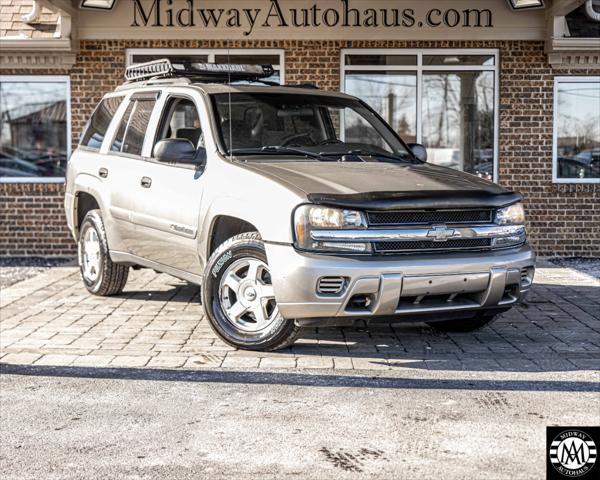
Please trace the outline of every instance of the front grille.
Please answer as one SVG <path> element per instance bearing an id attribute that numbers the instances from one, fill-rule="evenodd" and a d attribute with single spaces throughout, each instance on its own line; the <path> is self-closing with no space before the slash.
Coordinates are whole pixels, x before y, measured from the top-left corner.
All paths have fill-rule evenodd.
<path id="1" fill-rule="evenodd" d="M 465 249 L 483 249 L 490 248 L 492 240 L 488 238 L 476 238 L 472 239 L 452 239 L 444 242 L 422 241 L 394 241 L 378 242 L 374 243 L 375 252 L 382 253 L 413 252 L 426 251 L 443 251 Z"/>
<path id="2" fill-rule="evenodd" d="M 336 295 L 340 294 L 344 290 L 346 283 L 346 277 L 339 277 L 333 276 L 331 277 L 322 277 L 318 280 L 317 285 L 317 293 L 325 295 Z"/>
<path id="3" fill-rule="evenodd" d="M 367 212 L 368 222 L 371 226 L 413 225 L 428 224 L 461 224 L 490 223 L 493 219 L 493 211 L 490 209 L 482 209 L 478 210 L 442 210 L 428 211 L 424 210 L 414 211 L 373 211 Z"/>

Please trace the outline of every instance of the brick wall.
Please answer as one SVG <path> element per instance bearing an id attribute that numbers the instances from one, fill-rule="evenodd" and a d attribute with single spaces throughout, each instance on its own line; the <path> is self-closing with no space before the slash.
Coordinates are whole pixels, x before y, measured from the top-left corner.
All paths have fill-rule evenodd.
<path id="1" fill-rule="evenodd" d="M 88 116 L 103 94 L 121 84 L 126 48 L 257 48 L 284 48 L 286 57 L 286 83 L 312 82 L 324 89 L 337 91 L 340 87 L 340 48 L 498 48 L 500 52 L 500 103 L 499 182 L 524 194 L 528 213 L 530 239 L 541 255 L 600 256 L 600 216 L 599 199 L 600 185 L 554 185 L 551 180 L 552 172 L 553 80 L 555 75 L 599 75 L 600 71 L 566 69 L 552 70 L 547 61 L 542 42 L 504 41 L 413 41 L 231 41 L 155 41 L 82 41 L 77 61 L 71 71 L 73 139 L 76 142 Z M 58 216 L 55 210 L 62 201 L 62 186 L 51 185 L 17 186 L 0 185 L 3 201 L 0 219 L 10 218 L 14 223 L 13 228 L 27 227 L 27 242 L 3 225 L 0 229 L 0 254 L 66 254 L 75 250 L 65 228 L 62 213 Z M 37 193 L 44 200 L 40 203 L 49 205 L 52 213 L 48 216 L 44 207 L 38 206 L 34 211 L 28 206 Z M 31 72 L 14 71 L 5 73 L 26 74 Z"/>
<path id="2" fill-rule="evenodd" d="M 75 244 L 67 228 L 62 200 L 64 193 L 64 188 L 62 184 L 0 184 L 0 249 L 1 255 L 14 256 L 70 256 L 76 253 Z"/>

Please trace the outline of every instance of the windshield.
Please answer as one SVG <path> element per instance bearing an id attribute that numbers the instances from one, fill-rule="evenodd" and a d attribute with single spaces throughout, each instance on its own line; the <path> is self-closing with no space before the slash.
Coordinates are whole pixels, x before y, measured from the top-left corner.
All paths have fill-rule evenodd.
<path id="1" fill-rule="evenodd" d="M 318 160 L 354 157 L 369 157 L 369 161 L 414 160 L 404 145 L 393 133 L 390 128 L 369 109 L 356 100 L 318 95 L 267 93 L 233 93 L 212 95 L 221 137 L 228 155 L 263 155 L 273 154 L 295 157 L 303 156 Z"/>

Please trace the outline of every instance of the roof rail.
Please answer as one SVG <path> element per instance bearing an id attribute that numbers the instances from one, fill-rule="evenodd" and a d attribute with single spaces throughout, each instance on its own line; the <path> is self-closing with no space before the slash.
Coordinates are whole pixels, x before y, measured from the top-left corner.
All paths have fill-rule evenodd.
<path id="1" fill-rule="evenodd" d="M 170 60 L 166 58 L 127 67 L 125 73 L 125 79 L 129 82 L 145 81 L 151 79 L 184 77 L 207 81 L 217 82 L 240 81 L 259 81 L 264 78 L 271 76 L 274 72 L 272 65 L 228 64 L 196 63 L 186 62 L 174 63 Z"/>

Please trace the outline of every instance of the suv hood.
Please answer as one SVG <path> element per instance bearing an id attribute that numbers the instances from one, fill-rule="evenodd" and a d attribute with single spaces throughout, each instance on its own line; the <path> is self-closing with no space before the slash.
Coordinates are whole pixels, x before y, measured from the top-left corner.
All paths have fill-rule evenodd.
<path id="1" fill-rule="evenodd" d="M 384 209 L 405 208 L 458 208 L 501 207 L 521 200 L 522 196 L 475 176 L 452 169 L 425 163 L 419 164 L 364 162 L 271 161 L 253 161 L 242 164 L 247 168 L 282 184 L 302 191 L 311 203 L 316 203 L 355 208 Z"/>

